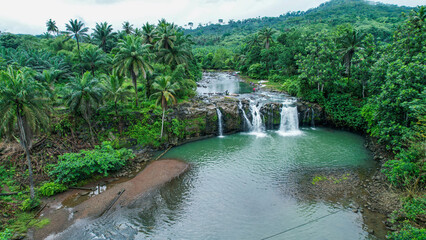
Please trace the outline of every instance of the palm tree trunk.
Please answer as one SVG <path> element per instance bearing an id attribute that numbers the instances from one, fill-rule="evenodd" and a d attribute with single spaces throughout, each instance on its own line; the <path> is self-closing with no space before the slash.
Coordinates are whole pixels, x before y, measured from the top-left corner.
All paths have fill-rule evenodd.
<path id="1" fill-rule="evenodd" d="M 27 162 L 29 174 L 30 190 L 30 198 L 33 199 L 35 198 L 34 184 L 33 175 L 31 160 L 30 153 L 28 147 L 25 147 L 25 150 Z"/>
<path id="2" fill-rule="evenodd" d="M 136 75 L 133 70 L 132 68 L 131 71 L 131 75 L 133 84 L 135 89 L 136 105 L 137 107 L 138 105 L 138 100 L 137 85 L 137 79 Z"/>
<path id="3" fill-rule="evenodd" d="M 26 155 L 27 162 L 29 174 L 30 190 L 30 198 L 34 200 L 35 195 L 34 188 L 33 174 L 31 160 L 29 149 L 29 144 L 27 141 L 27 137 L 29 134 L 25 132 L 23 116 L 22 117 L 21 112 L 18 108 L 17 110 L 18 126 L 20 133 L 20 140 L 21 144 L 25 151 Z"/>
<path id="4" fill-rule="evenodd" d="M 78 49 L 78 53 L 80 61 L 81 61 L 80 49 L 79 40 L 77 36 L 76 39 Z"/>
<path id="5" fill-rule="evenodd" d="M 161 129 L 161 137 L 159 138 L 162 138 L 163 134 L 164 121 L 165 113 L 165 109 L 163 106 L 162 124 Z"/>
<path id="6" fill-rule="evenodd" d="M 148 79 L 148 76 L 146 79 L 146 84 L 147 82 L 146 87 L 146 98 L 149 98 L 151 95 L 151 80 Z"/>
<path id="7" fill-rule="evenodd" d="M 89 126 L 90 135 L 91 135 L 92 144 L 95 145 L 95 142 L 93 133 L 91 123 L 89 119 L 87 117 L 86 121 L 88 122 Z"/>

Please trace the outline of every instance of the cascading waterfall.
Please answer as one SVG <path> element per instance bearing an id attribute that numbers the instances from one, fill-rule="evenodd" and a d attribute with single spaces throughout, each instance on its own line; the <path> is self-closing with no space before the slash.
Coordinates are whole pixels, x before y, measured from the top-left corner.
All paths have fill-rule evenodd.
<path id="1" fill-rule="evenodd" d="M 262 118 L 260 111 L 261 107 L 262 107 L 261 103 L 254 101 L 250 100 L 250 109 L 252 116 L 252 121 L 250 131 L 251 134 L 261 137 L 266 136 L 266 135 L 264 132 L 264 128 Z"/>
<path id="2" fill-rule="evenodd" d="M 311 127 L 314 128 L 315 128 L 315 112 L 313 108 L 311 108 L 312 112 L 311 121 Z"/>
<path id="3" fill-rule="evenodd" d="M 218 119 L 218 129 L 219 137 L 223 137 L 223 127 L 222 118 L 222 114 L 219 108 L 216 108 L 217 115 Z"/>
<path id="4" fill-rule="evenodd" d="M 252 127 L 252 125 L 249 120 L 243 108 L 242 103 L 243 102 L 239 101 L 239 105 L 238 106 L 242 113 L 245 121 L 245 125 L 247 125 L 248 129 L 251 129 Z"/>
<path id="5" fill-rule="evenodd" d="M 291 106 L 292 102 L 285 101 L 283 105 L 281 113 L 281 118 L 280 127 L 278 131 L 279 134 L 283 136 L 289 136 L 298 135 L 302 133 L 299 129 L 299 124 L 297 106 Z"/>

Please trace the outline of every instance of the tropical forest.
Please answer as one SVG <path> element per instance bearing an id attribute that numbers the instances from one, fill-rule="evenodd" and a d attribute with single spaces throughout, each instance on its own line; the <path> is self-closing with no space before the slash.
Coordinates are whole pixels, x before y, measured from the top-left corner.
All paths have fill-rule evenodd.
<path id="1" fill-rule="evenodd" d="M 261 17 L 225 21 L 218 16 L 218 22 L 178 25 L 164 18 L 140 25 L 125 20 L 119 29 L 102 20 L 91 27 L 80 19 L 72 18 L 62 26 L 46 15 L 44 34 L 36 35 L 0 32 L 0 240 L 13 239 L 395 239 L 402 240 L 426 238 L 426 6 L 408 7 L 361 0 L 330 0 L 306 11 L 288 12 L 276 17 Z"/>

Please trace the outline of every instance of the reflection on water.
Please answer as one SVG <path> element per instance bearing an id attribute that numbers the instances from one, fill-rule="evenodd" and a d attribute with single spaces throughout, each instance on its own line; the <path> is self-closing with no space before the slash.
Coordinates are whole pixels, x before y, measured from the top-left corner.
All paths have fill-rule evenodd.
<path id="1" fill-rule="evenodd" d="M 369 152 L 363 147 L 363 140 L 360 136 L 340 131 L 302 129 L 303 134 L 295 136 L 283 136 L 271 131 L 266 132 L 267 136 L 261 139 L 247 134 L 237 134 L 221 138 L 213 138 L 184 145 L 171 150 L 163 157 L 183 159 L 191 163 L 192 167 L 187 173 L 158 189 L 152 191 L 127 208 L 121 209 L 95 220 L 81 220 L 55 239 L 261 239 L 301 225 L 298 229 L 288 231 L 272 239 L 375 239 L 368 234 L 361 213 L 356 213 L 336 202 L 331 202 L 311 200 L 305 201 L 283 193 L 282 188 L 296 189 L 295 176 L 314 169 L 344 169 L 356 171 L 372 169 L 374 165 Z"/>

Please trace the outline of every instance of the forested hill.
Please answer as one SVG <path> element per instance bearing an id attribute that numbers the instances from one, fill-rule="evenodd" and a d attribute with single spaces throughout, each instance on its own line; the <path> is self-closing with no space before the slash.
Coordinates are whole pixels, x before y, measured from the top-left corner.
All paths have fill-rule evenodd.
<path id="1" fill-rule="evenodd" d="M 306 26 L 318 28 L 326 28 L 348 23 L 360 28 L 366 33 L 371 33 L 382 40 L 388 41 L 397 23 L 401 22 L 403 18 L 401 13 L 408 12 L 413 8 L 362 0 L 331 0 L 315 8 L 305 11 L 289 12 L 278 17 L 271 17 L 253 18 L 235 21 L 231 20 L 226 24 L 212 24 L 200 25 L 194 29 L 186 29 L 185 33 L 193 36 L 194 40 L 197 45 L 228 45 L 229 39 L 231 35 L 245 35 L 253 33 L 265 27 L 270 27 L 280 31 L 296 27 Z"/>

